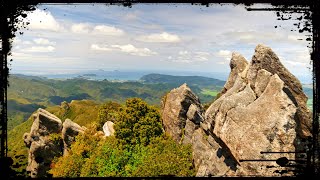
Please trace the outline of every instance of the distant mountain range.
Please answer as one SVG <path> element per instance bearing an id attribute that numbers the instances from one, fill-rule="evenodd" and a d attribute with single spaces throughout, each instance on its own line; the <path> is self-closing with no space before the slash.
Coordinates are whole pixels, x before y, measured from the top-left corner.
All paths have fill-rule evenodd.
<path id="1" fill-rule="evenodd" d="M 189 85 L 209 86 L 213 86 L 213 85 L 222 87 L 225 83 L 225 81 L 222 81 L 217 79 L 199 76 L 176 76 L 160 74 L 147 74 L 149 75 L 145 75 L 139 79 L 145 83 L 162 83 L 177 84 L 181 84 L 186 83 Z"/>

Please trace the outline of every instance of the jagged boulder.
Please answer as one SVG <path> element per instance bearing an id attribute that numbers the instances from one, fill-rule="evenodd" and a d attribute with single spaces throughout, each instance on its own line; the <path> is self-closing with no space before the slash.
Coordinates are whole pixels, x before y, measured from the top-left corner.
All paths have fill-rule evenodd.
<path id="1" fill-rule="evenodd" d="M 223 94 L 228 90 L 233 87 L 236 80 L 238 76 L 244 77 L 245 76 L 246 76 L 245 72 L 246 72 L 248 67 L 248 63 L 244 57 L 241 54 L 234 52 L 232 53 L 232 57 L 229 65 L 231 69 L 231 71 L 229 75 L 228 79 L 224 86 L 224 88 L 221 93 Z"/>
<path id="2" fill-rule="evenodd" d="M 110 121 L 107 121 L 103 126 L 103 131 L 105 136 L 113 136 L 115 131 L 114 128 L 114 123 Z"/>
<path id="3" fill-rule="evenodd" d="M 200 123 L 203 119 L 203 108 L 198 98 L 185 83 L 178 88 L 172 90 L 163 98 L 162 103 L 162 108 L 161 113 L 163 126 L 165 130 L 176 142 L 183 143 L 191 143 L 191 140 L 194 129 L 198 127 Z"/>
<path id="4" fill-rule="evenodd" d="M 77 135 L 84 132 L 86 128 L 82 127 L 68 119 L 67 118 L 63 124 L 59 118 L 45 110 L 40 108 L 37 112 L 32 115 L 33 119 L 33 123 L 31 128 L 30 133 L 24 133 L 23 137 L 25 144 L 29 149 L 28 163 L 27 170 L 30 174 L 31 177 L 51 177 L 46 171 L 50 170 L 50 165 L 54 157 L 67 154 L 69 148 Z"/>
<path id="5" fill-rule="evenodd" d="M 64 153 L 62 154 L 66 155 L 67 154 L 69 149 L 71 145 L 75 140 L 75 137 L 80 133 L 84 133 L 85 129 L 76 123 L 75 123 L 69 119 L 66 119 L 63 124 L 62 134 L 62 138 L 64 143 Z"/>
<path id="6" fill-rule="evenodd" d="M 218 99 L 213 102 L 206 111 L 204 115 L 198 112 L 194 106 L 202 107 L 196 104 L 200 101 L 193 101 L 192 105 L 185 106 L 184 100 L 187 94 L 193 94 L 185 85 L 171 91 L 165 99 L 162 111 L 163 124 L 166 132 L 179 142 L 183 134 L 189 140 L 185 143 L 192 143 L 194 164 L 197 171 L 197 176 L 274 176 L 281 175 L 274 172 L 276 171 L 287 170 L 285 175 L 292 175 L 292 171 L 288 171 L 288 167 L 281 167 L 274 161 L 267 161 L 285 157 L 288 159 L 296 159 L 294 153 L 260 153 L 263 152 L 286 152 L 299 151 L 303 149 L 304 144 L 301 140 L 311 135 L 310 131 L 311 123 L 311 115 L 306 106 L 307 97 L 303 92 L 300 82 L 281 64 L 279 59 L 270 48 L 263 45 L 257 45 L 254 55 L 250 64 L 238 53 L 233 53 L 230 64 L 231 72 L 227 81 Z M 245 160 L 267 160 L 265 161 L 247 161 Z M 192 121 L 193 118 L 200 119 L 197 121 Z"/>
<path id="7" fill-rule="evenodd" d="M 297 147 L 297 139 L 305 137 L 310 135 L 309 125 L 311 121 L 309 110 L 306 109 L 306 97 L 302 90 L 300 82 L 283 66 L 277 56 L 273 53 L 271 49 L 262 45 L 258 45 L 253 56 L 251 63 L 244 67 L 235 74 L 230 73 L 231 80 L 227 80 L 232 83 L 235 76 L 234 84 L 226 87 L 222 96 L 209 107 L 205 114 L 205 120 L 201 127 L 215 136 L 228 148 L 234 159 L 239 165 L 237 171 L 228 173 L 231 175 L 250 175 L 273 176 L 275 169 L 282 169 L 274 162 L 255 162 L 239 161 L 254 159 L 262 160 L 277 159 L 284 156 L 284 154 L 261 154 L 261 152 L 271 152 L 269 151 L 283 152 L 294 151 L 301 147 Z M 233 54 L 232 60 L 234 64 L 248 64 L 243 62 L 244 58 L 239 58 L 239 54 Z M 288 159 L 295 159 L 294 154 L 285 154 Z M 271 166 L 275 168 L 265 168 Z"/>
<path id="8" fill-rule="evenodd" d="M 47 171 L 49 170 L 52 159 L 59 154 L 61 154 L 63 148 L 61 141 L 55 142 L 50 134 L 57 134 L 61 133 L 62 127 L 62 123 L 60 119 L 46 111 L 40 108 L 33 116 L 33 123 L 31 128 L 30 133 L 25 133 L 23 137 L 25 142 L 26 146 L 30 148 L 29 151 L 27 171 L 30 172 L 30 177 L 47 177 Z"/>
<path id="9" fill-rule="evenodd" d="M 306 103 L 308 99 L 304 93 L 300 81 L 284 67 L 277 56 L 270 47 L 265 46 L 260 43 L 256 48 L 249 68 L 247 78 L 253 89 L 258 77 L 257 75 L 259 70 L 263 69 L 273 74 L 277 74 L 284 83 L 284 87 L 283 89 L 288 96 L 297 108 L 296 116 L 297 125 L 297 129 L 300 137 L 311 137 L 311 131 L 312 127 L 311 118 L 312 116 L 310 111 L 307 107 Z"/>

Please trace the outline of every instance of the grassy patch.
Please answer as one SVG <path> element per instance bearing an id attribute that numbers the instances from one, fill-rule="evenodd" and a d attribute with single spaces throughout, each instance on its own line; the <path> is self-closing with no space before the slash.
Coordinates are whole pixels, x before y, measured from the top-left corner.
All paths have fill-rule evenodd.
<path id="1" fill-rule="evenodd" d="M 206 89 L 202 89 L 201 94 L 212 96 L 214 97 L 218 95 L 217 94 L 220 92 L 214 90 Z"/>
<path id="2" fill-rule="evenodd" d="M 28 163 L 28 149 L 25 145 L 23 139 L 23 134 L 27 132 L 29 132 L 33 122 L 31 118 L 29 118 L 29 119 L 8 132 L 8 156 L 13 158 L 13 167 L 12 167 L 16 172 L 18 176 L 27 176 L 26 172 L 25 170 Z"/>

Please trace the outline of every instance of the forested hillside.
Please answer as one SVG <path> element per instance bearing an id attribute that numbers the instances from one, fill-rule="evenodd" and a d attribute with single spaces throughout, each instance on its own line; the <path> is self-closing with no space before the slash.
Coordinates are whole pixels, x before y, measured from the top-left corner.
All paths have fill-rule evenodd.
<path id="1" fill-rule="evenodd" d="M 150 83 L 161 83 L 178 84 L 182 85 L 180 84 L 186 83 L 189 85 L 196 85 L 200 87 L 201 88 L 209 86 L 223 86 L 225 83 L 225 81 L 220 80 L 212 78 L 205 77 L 199 76 L 176 76 L 160 74 L 149 74 L 140 78 L 143 82 Z"/>
<path id="2" fill-rule="evenodd" d="M 171 76 L 166 81 L 164 75 L 161 75 L 161 81 L 147 82 L 128 81 L 124 82 L 112 82 L 107 80 L 99 81 L 88 80 L 79 78 L 64 80 L 57 80 L 38 77 L 34 76 L 16 75 L 11 75 L 9 79 L 10 86 L 8 90 L 8 109 L 9 117 L 8 128 L 9 130 L 26 120 L 32 112 L 39 108 L 44 108 L 56 105 L 60 105 L 62 101 L 70 102 L 73 100 L 80 100 L 84 99 L 93 100 L 100 103 L 110 100 L 120 103 L 124 103 L 127 98 L 132 97 L 137 97 L 142 99 L 148 103 L 154 105 L 160 105 L 160 98 L 172 89 L 181 85 L 180 82 L 183 82 L 187 79 L 182 76 Z M 206 103 L 211 102 L 222 88 L 221 81 L 209 78 L 198 77 L 191 81 L 190 87 L 200 98 L 201 102 Z M 173 81 L 174 77 L 181 79 L 178 81 Z M 147 76 L 152 77 L 153 75 Z"/>

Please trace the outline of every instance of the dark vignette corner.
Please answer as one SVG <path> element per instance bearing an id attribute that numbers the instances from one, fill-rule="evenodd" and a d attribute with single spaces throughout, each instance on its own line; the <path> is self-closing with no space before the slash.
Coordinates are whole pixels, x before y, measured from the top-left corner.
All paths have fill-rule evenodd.
<path id="1" fill-rule="evenodd" d="M 300 32 L 308 31 L 313 33 L 312 45 L 311 61 L 313 65 L 313 116 L 312 131 L 313 137 L 311 141 L 310 148 L 309 157 L 307 165 L 307 170 L 303 173 L 307 175 L 319 176 L 320 172 L 319 126 L 319 94 L 320 74 L 316 72 L 320 70 L 319 34 L 320 36 L 320 2 L 317 0 L 283 0 L 279 1 L 275 0 L 1 0 L 0 7 L 0 63 L 1 61 L 0 73 L 1 82 L 0 95 L 0 170 L 2 177 L 7 177 L 11 174 L 9 166 L 12 162 L 11 158 L 7 156 L 7 88 L 9 85 L 8 79 L 9 75 L 8 61 L 7 57 L 11 52 L 11 40 L 15 35 L 19 29 L 24 28 L 27 24 L 17 27 L 17 16 L 27 17 L 26 16 L 25 12 L 34 10 L 36 5 L 40 3 L 59 3 L 63 4 L 70 3 L 104 3 L 108 5 L 116 4 L 125 6 L 130 8 L 133 4 L 140 3 L 173 3 L 176 5 L 179 3 L 186 3 L 207 6 L 209 6 L 214 3 L 223 3 L 244 4 L 248 11 L 255 11 L 259 10 L 266 11 L 276 11 L 279 18 L 279 20 L 285 20 L 285 14 L 296 12 L 302 13 L 302 18 L 308 21 L 304 24 L 295 24 Z M 254 9 L 249 6 L 255 3 L 270 3 L 275 8 L 265 9 Z M 301 11 L 301 7 L 307 7 L 308 10 Z M 311 41 L 311 38 L 307 38 L 306 41 Z"/>

